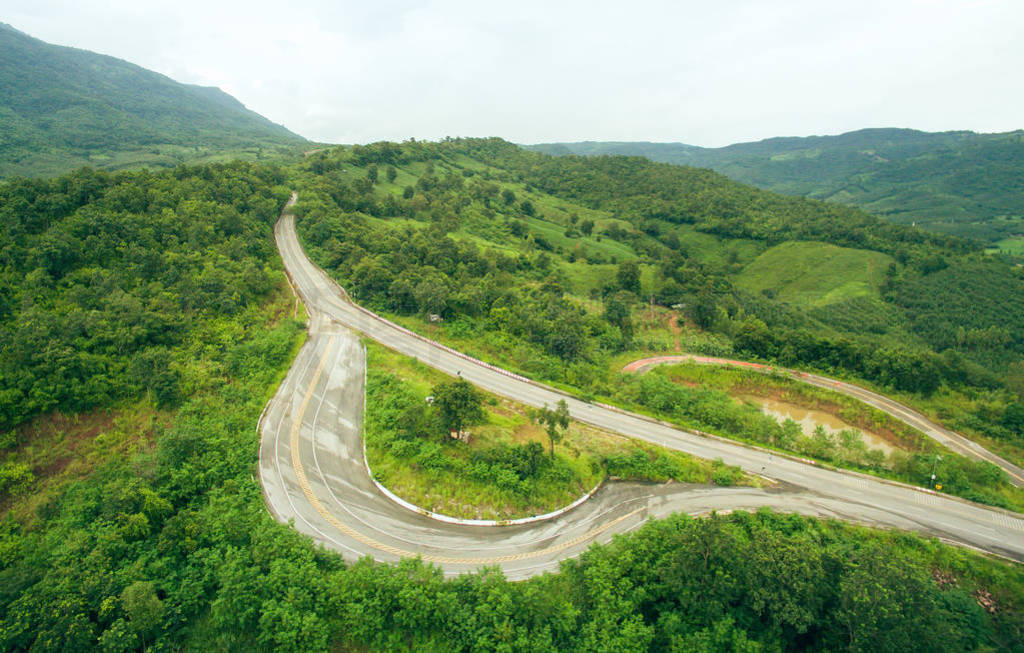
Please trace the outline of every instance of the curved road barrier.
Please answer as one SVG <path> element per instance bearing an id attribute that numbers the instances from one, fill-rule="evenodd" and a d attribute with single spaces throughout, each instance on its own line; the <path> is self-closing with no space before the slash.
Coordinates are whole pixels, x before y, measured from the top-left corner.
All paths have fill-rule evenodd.
<path id="1" fill-rule="evenodd" d="M 993 509 L 858 474 L 824 469 L 753 447 L 695 434 L 637 415 L 584 402 L 518 376 L 502 372 L 400 328 L 352 304 L 341 288 L 305 256 L 294 230 L 294 218 L 285 211 L 274 232 L 288 274 L 310 313 L 309 337 L 261 418 L 259 475 L 271 514 L 351 560 L 368 555 L 385 562 L 415 555 L 440 566 L 446 574 L 456 574 L 498 564 L 509 578 L 517 579 L 556 569 L 560 560 L 578 555 L 593 543 L 636 528 L 647 520 L 679 512 L 702 514 L 712 510 L 773 509 L 915 531 L 1024 562 L 1024 518 L 1012 512 Z M 724 462 L 782 482 L 770 489 L 645 484 L 621 482 L 605 484 L 587 501 L 568 512 L 541 522 L 496 528 L 440 522 L 397 505 L 374 484 L 363 461 L 361 433 L 365 356 L 356 332 L 451 375 L 459 375 L 483 389 L 531 406 L 551 405 L 565 398 L 573 418 L 605 429 L 709 459 L 721 458 Z"/>
<path id="2" fill-rule="evenodd" d="M 470 526 L 499 527 L 521 525 L 543 521 L 555 518 L 577 507 L 590 498 L 603 486 L 604 480 L 600 481 L 595 487 L 566 506 L 544 514 L 527 517 L 501 520 L 492 520 L 457 518 L 423 508 L 405 500 L 389 489 L 374 476 L 366 454 L 366 441 L 364 436 L 362 442 L 363 462 L 369 476 L 379 491 L 398 505 L 416 513 L 441 522 Z M 366 368 L 364 364 L 363 388 L 366 386 Z M 364 346 L 363 351 L 364 361 L 366 357 L 366 350 Z M 365 415 L 365 391 L 363 411 Z"/>

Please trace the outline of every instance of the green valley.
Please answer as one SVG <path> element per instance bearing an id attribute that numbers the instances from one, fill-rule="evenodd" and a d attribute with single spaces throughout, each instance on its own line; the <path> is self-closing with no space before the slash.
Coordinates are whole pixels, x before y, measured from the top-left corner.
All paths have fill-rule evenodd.
<path id="1" fill-rule="evenodd" d="M 6 433 L 0 616 L 5 649 L 71 649 L 163 646 L 318 650 L 332 645 L 392 649 L 591 649 L 598 640 L 631 650 L 749 641 L 770 647 L 839 646 L 853 629 L 863 646 L 958 650 L 1018 642 L 1022 597 L 1020 568 L 913 536 L 764 512 L 659 521 L 562 564 L 561 573 L 512 584 L 493 570 L 445 581 L 440 569 L 412 560 L 393 566 L 364 561 L 350 565 L 267 515 L 252 469 L 257 453 L 255 420 L 296 349 L 298 331 L 268 228 L 291 187 L 300 189 L 299 224 L 311 252 L 359 298 L 427 334 L 557 385 L 737 436 L 761 418 L 748 405 L 734 409 L 712 378 L 706 388 L 689 388 L 682 377 L 617 375 L 623 360 L 681 341 L 689 349 L 770 357 L 857 376 L 925 403 L 943 395 L 979 397 L 988 408 L 965 402 L 950 419 L 969 419 L 996 442 L 1016 447 L 1012 381 L 1020 344 L 1014 337 L 939 353 L 898 320 L 890 335 L 825 323 L 800 311 L 836 293 L 839 303 L 867 298 L 889 311 L 919 315 L 889 298 L 905 283 L 926 283 L 937 255 L 957 274 L 983 279 L 990 265 L 968 246 L 884 225 L 857 213 L 857 229 L 823 221 L 814 204 L 759 194 L 716 176 L 678 179 L 677 168 L 621 159 L 628 186 L 665 184 L 658 214 L 641 213 L 643 198 L 617 195 L 605 169 L 589 170 L 601 183 L 571 187 L 581 172 L 499 141 L 455 141 L 332 148 L 290 168 L 242 163 L 131 173 L 80 172 L 49 181 L 15 181 L 0 189 L 4 229 L 2 393 Z M 806 264 L 794 278 L 778 273 L 762 288 L 742 289 L 746 269 L 828 255 L 843 275 L 833 280 Z M 706 201 L 748 212 L 748 197 L 786 217 L 772 224 L 730 222 L 697 210 Z M 902 612 L 880 627 L 873 607 L 847 598 L 870 578 Z M 605 461 L 609 471 L 626 477 L 658 457 L 624 450 Z M 966 489 L 993 503 L 1001 480 L 983 480 L 968 468 Z M 75 441 L 71 456 L 88 453 L 86 465 L 53 460 L 41 446 Z M 905 376 L 900 366 L 908 351 L 931 367 L 931 377 Z M 393 361 L 371 377 L 371 388 L 386 387 L 404 367 Z M 858 368 L 849 360 L 881 345 L 894 351 Z M 492 426 L 524 424 L 523 418 L 498 412 Z M 795 248 L 776 241 L 779 230 L 801 235 Z M 763 349 L 791 339 L 808 349 Z M 691 190 L 702 194 L 701 204 L 680 204 Z M 796 591 L 801 610 L 782 612 Z M 878 276 L 876 267 L 892 260 L 895 271 Z M 698 587 L 715 601 L 690 601 Z M 666 324 L 676 314 L 679 333 Z"/>
<path id="2" fill-rule="evenodd" d="M 621 351 L 650 349 L 631 336 L 651 303 L 679 307 L 688 330 L 719 335 L 725 341 L 705 353 L 737 353 L 838 374 L 946 406 L 944 418 L 986 434 L 998 451 L 1019 459 L 1021 442 L 1015 419 L 1022 356 L 1019 312 L 1004 309 L 1024 300 L 1019 269 L 990 260 L 968 243 L 893 225 L 852 210 L 754 191 L 709 172 L 625 159 L 556 158 L 526 153 L 498 140 L 360 147 L 320 154 L 306 165 L 321 173 L 316 184 L 305 186 L 300 226 L 315 257 L 362 301 L 459 348 L 532 376 L 576 387 L 593 396 L 613 395 L 615 367 L 606 362 Z M 415 187 L 376 190 L 364 173 L 368 165 L 395 165 L 421 174 Z M 964 413 L 965 395 L 984 396 L 1004 410 Z M 462 163 L 472 154 L 490 166 L 480 173 Z M 596 245 L 614 241 L 619 255 L 588 247 L 588 238 Z M 429 312 L 445 318 L 439 327 L 416 318 Z M 389 214 L 402 218 L 382 233 Z M 934 283 L 935 292 L 916 290 Z M 345 232 L 344 244 L 331 237 Z"/>

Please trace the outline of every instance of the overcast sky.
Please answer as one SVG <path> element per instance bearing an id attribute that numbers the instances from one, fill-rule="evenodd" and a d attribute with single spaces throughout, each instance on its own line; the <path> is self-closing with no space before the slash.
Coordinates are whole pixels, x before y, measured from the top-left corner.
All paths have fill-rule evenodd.
<path id="1" fill-rule="evenodd" d="M 301 0 L 233 3 L 203 0 L 0 0 L 0 20 L 43 40 L 120 57 L 183 82 L 219 86 L 252 109 L 312 140 L 340 143 L 494 135 L 522 143 L 587 140 L 653 140 L 715 146 L 781 135 L 835 134 L 864 127 L 899 126 L 930 130 L 1005 131 L 1024 127 L 1024 0 L 723 0 L 511 1 Z"/>

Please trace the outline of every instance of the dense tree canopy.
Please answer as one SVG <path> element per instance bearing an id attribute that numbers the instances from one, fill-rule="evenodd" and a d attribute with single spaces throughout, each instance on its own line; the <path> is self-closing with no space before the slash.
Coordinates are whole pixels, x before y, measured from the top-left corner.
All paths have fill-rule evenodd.
<path id="1" fill-rule="evenodd" d="M 931 133 L 909 129 L 869 128 L 834 136 L 786 137 L 714 148 L 702 148 L 676 143 L 608 143 L 594 142 L 539 145 L 530 148 L 556 154 L 644 156 L 654 161 L 713 169 L 738 181 L 790 195 L 799 195 L 857 206 L 893 221 L 937 231 L 995 241 L 1010 235 L 1019 235 L 1024 209 L 1020 170 L 1024 160 L 1024 139 L 1021 131 L 987 134 L 962 131 Z"/>
<path id="2" fill-rule="evenodd" d="M 0 286 L 4 308 L 0 315 L 0 429 L 8 428 L 33 415 L 49 410 L 79 411 L 143 392 L 150 392 L 161 406 L 174 404 L 180 393 L 183 347 L 200 321 L 238 313 L 243 307 L 266 296 L 274 282 L 266 262 L 275 256 L 270 230 L 288 192 L 274 186 L 284 180 L 280 170 L 244 164 L 181 168 L 155 175 L 148 172 L 109 174 L 84 170 L 54 180 L 16 180 L 0 188 Z"/>
<path id="3" fill-rule="evenodd" d="M 801 236 L 881 248 L 896 260 L 885 290 L 936 344 L 948 329 L 930 318 L 956 302 L 937 293 L 936 304 L 911 308 L 913 283 L 982 288 L 993 307 L 1003 296 L 966 245 L 874 223 L 860 214 L 762 195 L 702 172 L 669 173 L 633 159 L 558 164 L 517 155 L 501 143 L 452 141 L 436 145 L 381 143 L 313 154 L 295 169 L 233 164 L 112 175 L 85 170 L 50 181 L 14 180 L 0 188 L 0 403 L 5 461 L 0 476 L 0 648 L 7 650 L 270 649 L 481 650 L 1013 650 L 1024 640 L 1024 580 L 1020 568 L 920 538 L 764 511 L 694 519 L 682 516 L 656 521 L 563 564 L 560 572 L 512 584 L 493 569 L 446 580 L 441 570 L 411 559 L 396 565 L 345 562 L 267 514 L 254 473 L 259 412 L 293 356 L 302 325 L 290 316 L 270 228 L 294 181 L 300 189 L 300 231 L 312 254 L 362 302 L 442 335 L 505 354 L 537 377 L 589 390 L 681 420 L 702 420 L 725 433 L 784 439 L 792 434 L 727 403 L 724 393 L 681 385 L 659 374 L 625 379 L 610 372 L 612 360 L 636 338 L 637 290 L 661 303 L 682 305 L 680 319 L 707 318 L 706 344 L 754 356 L 839 369 L 916 392 L 956 384 L 992 401 L 977 402 L 1012 438 L 1024 412 L 1004 399 L 1012 389 L 979 363 L 995 344 L 1013 355 L 1017 331 L 1014 319 L 963 321 L 962 352 L 903 346 L 886 336 L 831 327 L 770 296 L 736 291 L 730 274 L 744 260 L 733 246 Z M 33 430 L 9 428 L 48 410 L 85 411 L 144 416 L 138 429 L 121 420 L 99 430 L 85 470 L 50 483 L 28 461 Z M 473 467 L 522 480 L 559 471 L 538 446 L 492 452 Z M 421 401 L 386 417 L 397 442 L 441 425 Z M 1000 480 L 950 458 L 942 474 L 967 488 Z M 921 474 L 937 460 L 922 453 L 907 457 L 907 475 Z M 687 236 L 722 250 L 721 260 L 697 258 Z M 551 198 L 577 193 L 577 222 Z M 610 475 L 651 460 L 608 459 Z M 619 279 L 620 264 L 630 259 L 640 273 Z M 362 169 L 372 165 L 386 168 L 374 183 Z M 118 437 L 132 446 L 104 448 Z"/>

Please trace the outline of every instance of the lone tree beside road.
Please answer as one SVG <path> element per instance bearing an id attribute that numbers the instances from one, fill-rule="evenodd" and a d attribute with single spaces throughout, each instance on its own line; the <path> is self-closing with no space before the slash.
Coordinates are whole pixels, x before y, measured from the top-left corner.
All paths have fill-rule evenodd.
<path id="1" fill-rule="evenodd" d="M 554 445 L 562 440 L 569 424 L 569 411 L 566 401 L 563 399 L 556 404 L 556 408 L 553 410 L 545 406 L 534 411 L 531 416 L 534 422 L 544 426 L 546 432 L 550 443 L 550 453 L 552 460 L 554 457 Z"/>
<path id="2" fill-rule="evenodd" d="M 469 383 L 461 378 L 454 381 L 440 384 L 433 388 L 434 405 L 448 434 L 455 432 L 458 438 L 462 438 L 464 428 L 483 419 L 482 398 L 479 392 Z"/>

